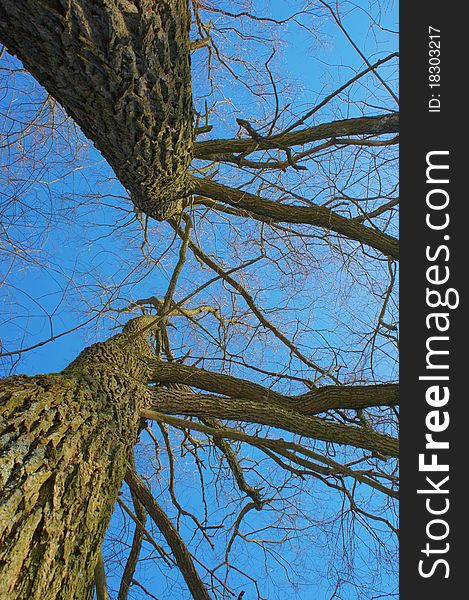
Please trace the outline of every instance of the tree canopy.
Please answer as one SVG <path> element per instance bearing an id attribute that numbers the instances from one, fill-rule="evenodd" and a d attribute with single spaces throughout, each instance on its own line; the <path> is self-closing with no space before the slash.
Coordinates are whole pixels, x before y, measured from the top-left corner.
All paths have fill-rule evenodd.
<path id="1" fill-rule="evenodd" d="M 397 597 L 398 401 L 398 156 L 397 51 L 395 7 L 384 2 L 242 2 L 167 0 L 53 0 L 4 0 L 0 6 L 1 170 L 3 330 L 0 353 L 5 377 L 1 384 L 7 421 L 2 459 L 6 510 L 11 510 L 9 484 L 21 470 L 26 487 L 36 469 L 17 448 L 37 429 L 46 454 L 85 430 L 97 442 L 75 450 L 96 478 L 75 492 L 93 497 L 94 482 L 109 490 L 106 503 L 94 502 L 99 533 L 108 526 L 93 582 L 96 598 L 344 598 Z M 83 424 L 58 431 L 51 415 L 62 412 L 52 390 L 68 388 L 63 398 L 72 398 L 85 381 Z M 67 495 L 66 465 L 80 462 L 69 454 L 43 475 L 48 483 L 55 477 Z M 32 390 L 41 401 L 40 426 L 32 424 L 34 412 L 14 386 Z M 19 541 L 16 552 L 0 559 L 31 567 Z M 77 540 L 84 533 L 87 509 L 77 510 Z M 14 511 L 23 513 L 19 528 L 27 531 L 27 508 L 19 503 Z M 112 464 L 122 463 L 122 480 Z M 11 397 L 22 398 L 11 410 Z"/>

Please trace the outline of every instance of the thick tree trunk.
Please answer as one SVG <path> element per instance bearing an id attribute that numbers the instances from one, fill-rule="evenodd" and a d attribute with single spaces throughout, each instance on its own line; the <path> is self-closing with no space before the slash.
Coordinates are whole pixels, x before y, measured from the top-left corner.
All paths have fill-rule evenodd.
<path id="1" fill-rule="evenodd" d="M 19 376 L 0 381 L 0 436 L 1 442 L 0 469 L 0 599 L 23 600 L 67 598 L 81 600 L 92 598 L 94 573 L 101 546 L 117 495 L 128 466 L 129 453 L 137 438 L 141 408 L 148 403 L 148 391 L 143 383 L 147 376 L 142 358 L 150 356 L 149 345 L 129 326 L 123 334 L 86 349 L 63 373 L 33 377 Z"/>
<path id="2" fill-rule="evenodd" d="M 111 165 L 120 181 L 129 191 L 136 206 L 143 212 L 158 219 L 166 218 L 179 210 L 182 197 L 187 193 L 186 172 L 191 159 L 193 118 L 191 84 L 189 31 L 191 19 L 187 0 L 42 0 L 3 0 L 0 4 L 0 39 L 12 53 L 17 54 L 27 68 L 81 127 Z"/>

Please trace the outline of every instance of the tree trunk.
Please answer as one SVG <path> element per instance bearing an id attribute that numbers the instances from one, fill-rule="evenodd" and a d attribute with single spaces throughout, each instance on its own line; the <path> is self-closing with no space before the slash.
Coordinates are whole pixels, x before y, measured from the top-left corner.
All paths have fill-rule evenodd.
<path id="1" fill-rule="evenodd" d="M 122 184 L 128 189 L 137 208 L 148 215 L 161 220 L 180 210 L 181 198 L 187 193 L 186 172 L 191 159 L 193 118 L 191 84 L 189 31 L 191 19 L 187 0 L 42 0 L 3 0 L 0 4 L 0 39 L 12 53 L 17 55 L 26 67 L 79 125 L 111 165 Z"/>
<path id="2" fill-rule="evenodd" d="M 41 375 L 33 377 L 19 376 L 0 381 L 0 435 L 2 450 L 0 457 L 0 579 L 0 599 L 24 600 L 68 598 L 80 600 L 92 599 L 94 573 L 105 532 L 128 465 L 129 453 L 137 439 L 141 408 L 148 403 L 148 391 L 144 385 L 146 374 L 143 358 L 150 356 L 148 344 L 129 326 L 122 334 L 88 348 L 61 374 Z"/>

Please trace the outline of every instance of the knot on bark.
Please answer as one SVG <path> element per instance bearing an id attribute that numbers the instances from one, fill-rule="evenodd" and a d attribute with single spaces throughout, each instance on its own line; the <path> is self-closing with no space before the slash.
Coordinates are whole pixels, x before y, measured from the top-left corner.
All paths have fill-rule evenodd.
<path id="1" fill-rule="evenodd" d="M 148 185 L 133 199 L 137 209 L 146 215 L 159 221 L 166 220 L 181 213 L 183 209 L 183 201 L 189 194 L 188 178 L 184 175 L 177 177 L 160 178 L 155 183 Z"/>

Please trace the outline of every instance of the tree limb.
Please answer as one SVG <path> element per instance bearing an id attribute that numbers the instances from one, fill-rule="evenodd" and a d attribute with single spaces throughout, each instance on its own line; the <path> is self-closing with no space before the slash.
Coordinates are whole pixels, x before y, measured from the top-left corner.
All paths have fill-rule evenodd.
<path id="1" fill-rule="evenodd" d="M 238 209 L 243 209 L 255 216 L 259 216 L 264 221 L 281 222 L 312 225 L 331 231 L 348 238 L 370 246 L 387 256 L 399 260 L 399 243 L 397 239 L 378 230 L 365 226 L 356 220 L 344 217 L 323 206 L 304 206 L 278 203 L 253 194 L 220 184 L 207 179 L 189 176 L 189 184 L 192 192 Z"/>
<path id="2" fill-rule="evenodd" d="M 396 490 L 385 487 L 367 474 L 355 471 L 349 467 L 338 462 L 325 455 L 316 452 L 301 444 L 276 438 L 268 438 L 257 435 L 253 436 L 241 431 L 230 428 L 223 425 L 216 429 L 193 420 L 179 418 L 151 410 L 142 410 L 142 417 L 165 423 L 181 429 L 191 429 L 202 433 L 215 439 L 221 436 L 225 439 L 237 440 L 259 448 L 273 458 L 273 454 L 278 454 L 297 464 L 305 466 L 312 471 L 328 474 L 342 474 L 353 478 L 360 482 L 370 486 L 392 497 L 398 497 Z M 302 460 L 301 455 L 305 456 L 317 462 L 325 464 L 329 468 L 324 468 L 317 464 L 313 464 L 311 460 Z"/>
<path id="3" fill-rule="evenodd" d="M 135 522 L 135 526 L 133 536 L 131 547 L 124 569 L 118 593 L 118 600 L 127 600 L 130 587 L 132 582 L 139 557 L 144 537 L 144 529 L 147 515 L 145 510 L 141 503 L 136 496 L 132 489 L 130 490 L 135 511 L 135 516 L 138 521 Z M 135 462 L 134 456 L 132 457 L 131 463 L 134 468 Z"/>
<path id="4" fill-rule="evenodd" d="M 190 553 L 179 533 L 160 505 L 156 502 L 148 488 L 134 471 L 130 469 L 126 473 L 125 480 L 126 482 L 152 518 L 155 524 L 160 530 L 169 545 L 194 600 L 211 600 L 211 599 L 195 567 Z"/>
<path id="5" fill-rule="evenodd" d="M 273 149 L 283 149 L 327 138 L 355 135 L 375 135 L 399 133 L 399 113 L 394 113 L 380 115 L 341 120 L 322 124 L 293 132 L 282 133 L 255 141 L 251 138 L 229 139 L 218 139 L 194 143 L 194 158 L 209 160 L 216 160 L 218 154 L 238 153 L 248 154 L 255 151 Z"/>
<path id="6" fill-rule="evenodd" d="M 261 403 L 268 404 L 272 401 L 281 404 L 302 414 L 312 415 L 330 410 L 341 409 L 358 410 L 375 406 L 396 406 L 399 402 L 399 384 L 346 385 L 329 385 L 315 388 L 305 393 L 294 396 L 285 395 L 248 380 L 222 373 L 218 373 L 185 364 L 164 362 L 154 359 L 149 367 L 152 374 L 151 381 L 163 384 L 178 383 L 233 398 L 241 398 Z"/>
<path id="7" fill-rule="evenodd" d="M 349 425 L 330 423 L 319 417 L 309 416 L 300 413 L 272 400 L 268 403 L 262 403 L 241 398 L 228 398 L 214 395 L 196 394 L 159 388 L 153 392 L 154 408 L 159 412 L 204 418 L 215 418 L 241 421 L 265 425 L 282 429 L 298 435 L 305 436 L 313 439 L 361 448 L 387 456 L 398 457 L 398 440 L 390 436 L 378 433 L 373 430 Z"/>

